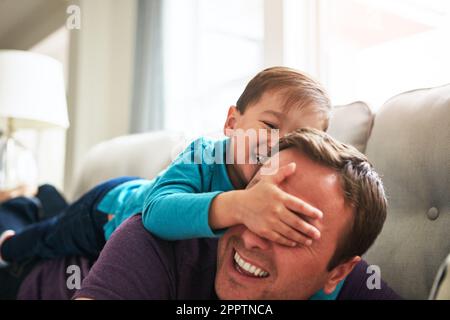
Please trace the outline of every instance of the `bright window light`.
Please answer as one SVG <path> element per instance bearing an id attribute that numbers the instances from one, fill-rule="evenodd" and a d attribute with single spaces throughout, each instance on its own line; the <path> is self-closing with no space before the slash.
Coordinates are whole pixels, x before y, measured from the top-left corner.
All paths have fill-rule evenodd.
<path id="1" fill-rule="evenodd" d="M 343 104 L 356 100 L 367 101 L 375 111 L 389 98 L 404 91 L 420 88 L 442 85 L 450 82 L 450 4 L 448 0 L 338 0 L 322 0 L 320 8 L 320 46 L 321 52 L 320 75 L 330 93 L 334 103 Z"/>
<path id="2" fill-rule="evenodd" d="M 184 131 L 194 135 L 215 132 L 223 127 L 228 107 L 235 104 L 246 84 L 264 65 L 264 0 L 169 0 L 164 2 L 165 7 L 164 44 L 165 53 L 164 57 L 165 81 L 165 127 L 171 130 Z"/>

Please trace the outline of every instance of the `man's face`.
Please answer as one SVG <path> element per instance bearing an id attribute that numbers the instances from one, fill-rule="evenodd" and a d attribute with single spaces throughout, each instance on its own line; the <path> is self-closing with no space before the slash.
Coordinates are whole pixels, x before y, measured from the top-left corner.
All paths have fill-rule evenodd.
<path id="1" fill-rule="evenodd" d="M 331 288 L 331 293 L 335 286 L 351 269 L 327 271 L 327 266 L 335 251 L 338 242 L 341 236 L 351 225 L 352 217 L 352 211 L 344 202 L 344 196 L 339 176 L 335 171 L 311 160 L 303 154 L 293 149 L 286 149 L 273 157 L 278 157 L 279 165 L 283 166 L 291 162 L 296 162 L 296 172 L 284 181 L 280 186 L 284 191 L 298 197 L 321 210 L 324 215 L 322 220 L 313 224 L 321 231 L 321 238 L 313 242 L 312 246 L 286 247 L 262 238 L 253 233 L 244 226 L 237 226 L 229 229 L 219 242 L 218 253 L 218 264 L 215 285 L 218 296 L 222 299 L 307 299 L 322 288 Z M 250 267 L 255 266 L 256 274 L 259 268 L 263 273 L 263 277 L 243 271 L 239 264 L 249 263 Z M 258 173 L 254 179 L 260 178 Z"/>
<path id="2" fill-rule="evenodd" d="M 235 107 L 230 108 L 225 127 L 225 134 L 231 137 L 232 145 L 234 152 L 234 168 L 239 179 L 244 186 L 251 180 L 259 168 L 258 164 L 250 162 L 250 157 L 258 154 L 258 146 L 268 144 L 270 149 L 271 142 L 270 130 L 279 130 L 276 137 L 273 139 L 275 144 L 278 139 L 288 133 L 300 128 L 305 127 L 315 128 L 323 131 L 325 123 L 324 113 L 316 113 L 314 106 L 284 108 L 285 97 L 282 93 L 275 91 L 269 91 L 264 93 L 257 103 L 249 105 L 242 115 Z M 247 135 L 243 137 L 242 132 L 245 134 L 251 131 L 256 132 L 256 139 L 249 138 Z M 261 130 L 267 132 L 268 141 L 259 134 Z M 237 159 L 239 153 L 242 157 Z"/>

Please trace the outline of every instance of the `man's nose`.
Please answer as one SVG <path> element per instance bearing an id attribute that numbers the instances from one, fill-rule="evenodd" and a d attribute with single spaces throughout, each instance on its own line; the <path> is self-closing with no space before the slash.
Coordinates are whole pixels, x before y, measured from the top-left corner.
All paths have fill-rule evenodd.
<path id="1" fill-rule="evenodd" d="M 270 248 L 271 244 L 269 240 L 262 238 L 254 233 L 248 229 L 247 229 L 242 233 L 241 237 L 243 241 L 244 245 L 246 249 L 254 249 L 267 250 Z"/>

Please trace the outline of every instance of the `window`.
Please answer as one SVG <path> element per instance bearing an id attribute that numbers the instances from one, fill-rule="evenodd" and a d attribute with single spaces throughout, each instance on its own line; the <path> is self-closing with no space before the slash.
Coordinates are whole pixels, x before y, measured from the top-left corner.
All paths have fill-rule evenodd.
<path id="1" fill-rule="evenodd" d="M 442 85 L 449 82 L 450 66 L 450 1 L 443 0 L 235 0 L 164 0 L 165 10 L 164 22 L 165 116 L 165 128 L 197 135 L 220 130 L 224 121 L 227 108 L 235 102 L 252 76 L 266 66 L 284 65 L 305 71 L 320 80 L 328 90 L 334 105 L 344 104 L 359 100 L 367 101 L 374 111 L 395 94 L 412 89 Z"/>
<path id="2" fill-rule="evenodd" d="M 388 99 L 394 95 L 412 89 L 442 85 L 449 82 L 450 68 L 450 1 L 444 0 L 321 0 L 319 8 L 319 46 L 321 54 L 319 66 L 320 78 L 329 90 L 333 103 L 342 104 L 357 100 L 367 101 L 375 111 Z"/>
<path id="3" fill-rule="evenodd" d="M 222 128 L 228 107 L 235 104 L 247 83 L 264 66 L 264 0 L 165 0 L 164 34 L 165 106 L 165 128 L 178 131 L 185 131 L 192 135 L 216 132 Z"/>

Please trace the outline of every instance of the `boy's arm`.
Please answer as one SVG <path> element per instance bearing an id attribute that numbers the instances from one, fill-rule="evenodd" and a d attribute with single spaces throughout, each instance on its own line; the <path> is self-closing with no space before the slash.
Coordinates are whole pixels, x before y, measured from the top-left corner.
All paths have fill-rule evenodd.
<path id="1" fill-rule="evenodd" d="M 143 223 L 146 229 L 150 231 L 155 235 L 161 238 L 169 240 L 177 240 L 204 237 L 214 237 L 218 235 L 210 228 L 208 217 L 211 203 L 215 197 L 221 193 L 221 191 L 211 192 L 205 192 L 208 188 L 205 184 L 209 184 L 209 180 L 204 178 L 210 174 L 204 170 L 209 170 L 208 165 L 193 162 L 195 152 L 203 152 L 194 146 L 195 142 L 179 156 L 179 157 L 155 182 L 155 184 L 145 199 L 142 216 Z"/>

